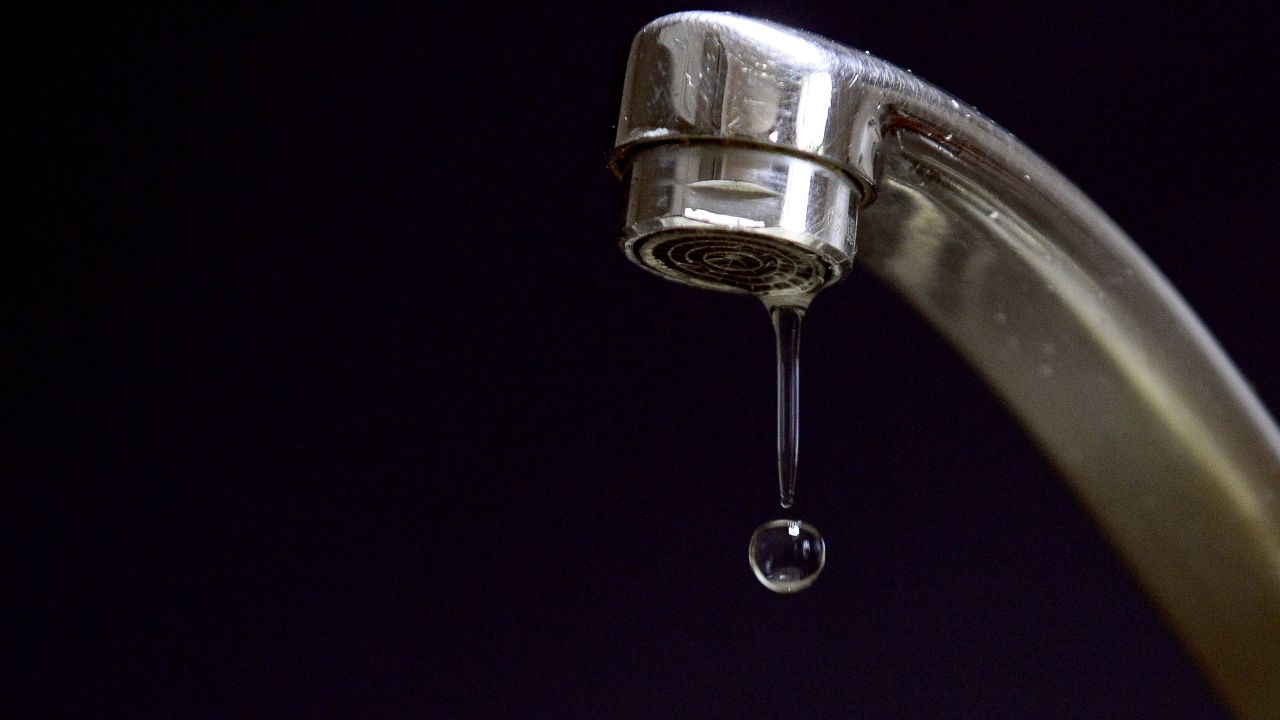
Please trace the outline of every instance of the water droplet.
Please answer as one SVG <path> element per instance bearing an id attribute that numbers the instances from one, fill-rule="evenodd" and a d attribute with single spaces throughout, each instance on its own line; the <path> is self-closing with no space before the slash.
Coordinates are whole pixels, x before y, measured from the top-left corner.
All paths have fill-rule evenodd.
<path id="1" fill-rule="evenodd" d="M 1021 177 L 1025 182 L 1029 182 L 1031 180 L 1031 176 L 1029 174 L 1025 174 Z"/>
<path id="2" fill-rule="evenodd" d="M 817 529 L 807 523 L 797 520 L 774 520 L 763 524 L 752 535 L 749 548 L 749 562 L 756 576 L 766 588 L 779 593 L 793 593 L 809 587 L 819 575 L 825 564 L 825 543 Z"/>
<path id="3" fill-rule="evenodd" d="M 955 99 L 951 99 L 953 100 L 950 100 L 950 104 L 953 109 L 959 109 L 960 105 Z"/>
<path id="4" fill-rule="evenodd" d="M 1000 212 L 993 210 L 988 213 L 987 217 L 992 220 L 996 220 L 1000 218 Z"/>

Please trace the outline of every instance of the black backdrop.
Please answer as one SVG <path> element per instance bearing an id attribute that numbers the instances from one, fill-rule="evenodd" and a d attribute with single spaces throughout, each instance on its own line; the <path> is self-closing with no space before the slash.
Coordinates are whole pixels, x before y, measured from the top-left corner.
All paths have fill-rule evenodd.
<path id="1" fill-rule="evenodd" d="M 774 516 L 772 347 L 766 314 L 751 301 L 667 285 L 629 266 L 615 248 L 619 184 L 604 170 L 627 45 L 642 23 L 681 6 L 633 1 L 572 6 L 413 6 L 47 14 L 14 22 L 17 108 L 36 119 L 10 136 L 32 164 L 15 179 L 14 243 L 22 253 L 7 377 L 6 554 L 19 565 L 9 590 L 13 695 L 29 717 L 245 717 L 1221 717 L 1217 700 L 1046 462 L 978 378 L 906 306 L 863 271 L 816 301 L 806 329 L 799 515 L 821 527 L 831 547 L 824 577 L 803 594 L 780 598 L 759 587 L 745 563 L 746 540 L 757 523 Z M 1260 100 L 1278 79 L 1274 14 L 1204 2 L 1173 8 L 867 3 L 711 5 L 807 28 L 880 55 L 973 103 L 1060 168 L 1132 235 L 1198 311 L 1269 407 L 1279 408 L 1276 137 Z"/>

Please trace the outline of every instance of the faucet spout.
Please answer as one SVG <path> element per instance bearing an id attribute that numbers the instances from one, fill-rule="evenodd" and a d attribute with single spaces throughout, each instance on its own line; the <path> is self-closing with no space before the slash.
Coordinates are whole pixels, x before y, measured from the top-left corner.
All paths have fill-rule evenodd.
<path id="1" fill-rule="evenodd" d="M 1014 137 L 964 103 L 881 60 L 800 31 L 724 13 L 683 13 L 658 19 L 640 31 L 632 47 L 611 166 L 628 184 L 628 207 L 621 245 L 630 259 L 664 277 L 704 288 L 754 293 L 769 302 L 806 298 L 847 275 L 857 246 L 860 261 L 916 307 L 982 374 L 1045 451 L 1170 621 L 1223 699 L 1243 718 L 1280 718 L 1280 431 L 1233 365 L 1182 299 L 1126 235 L 1075 187 Z"/>

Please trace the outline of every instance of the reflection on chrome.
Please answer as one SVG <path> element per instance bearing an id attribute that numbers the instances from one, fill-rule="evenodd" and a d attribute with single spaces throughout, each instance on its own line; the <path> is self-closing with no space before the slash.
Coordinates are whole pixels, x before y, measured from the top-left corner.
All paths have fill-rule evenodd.
<path id="1" fill-rule="evenodd" d="M 669 279 L 709 288 L 791 298 L 808 297 L 846 276 L 854 254 L 932 322 L 981 372 L 1052 459 L 1189 647 L 1220 694 L 1241 718 L 1280 718 L 1280 432 L 1231 363 L 1176 292 L 1124 234 L 1070 183 L 1015 138 L 965 104 L 889 63 L 805 33 L 731 14 L 685 13 L 659 18 L 641 31 L 632 46 L 612 163 L 629 188 L 622 247 L 633 261 Z"/>

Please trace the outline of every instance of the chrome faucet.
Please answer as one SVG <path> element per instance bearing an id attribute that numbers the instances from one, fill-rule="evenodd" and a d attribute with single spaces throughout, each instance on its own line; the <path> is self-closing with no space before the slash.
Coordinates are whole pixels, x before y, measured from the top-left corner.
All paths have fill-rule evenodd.
<path id="1" fill-rule="evenodd" d="M 1217 344 L 1170 285 L 1122 232 L 1068 181 L 1011 135 L 966 104 L 882 60 L 797 30 L 729 14 L 682 13 L 658 19 L 641 30 L 632 47 L 611 165 L 628 187 L 622 246 L 630 260 L 664 277 L 699 287 L 755 294 L 767 303 L 807 303 L 815 293 L 847 276 L 857 247 L 859 260 L 913 304 L 979 370 L 1040 444 L 1162 610 L 1227 704 L 1242 718 L 1280 718 L 1280 431 Z"/>

